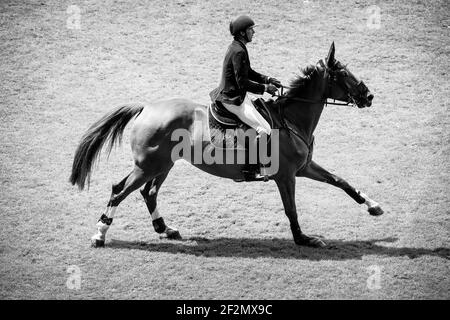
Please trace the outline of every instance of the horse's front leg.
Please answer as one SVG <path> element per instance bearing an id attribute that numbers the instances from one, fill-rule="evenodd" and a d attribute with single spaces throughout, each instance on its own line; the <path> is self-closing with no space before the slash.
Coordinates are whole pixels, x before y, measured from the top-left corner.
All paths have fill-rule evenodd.
<path id="1" fill-rule="evenodd" d="M 292 173 L 292 176 L 284 177 L 280 177 L 275 180 L 279 190 L 282 200 L 284 206 L 285 212 L 289 220 L 291 229 L 295 243 L 298 245 L 302 245 L 316 247 L 324 247 L 325 243 L 322 241 L 320 239 L 308 236 L 302 232 L 299 224 L 298 219 L 295 201 L 295 177 Z"/>
<path id="2" fill-rule="evenodd" d="M 364 204 L 368 206 L 368 211 L 371 215 L 378 216 L 384 213 L 379 204 L 375 201 L 371 199 L 365 194 L 359 191 L 353 187 L 346 181 L 340 177 L 332 174 L 323 168 L 313 161 L 311 161 L 309 165 L 304 169 L 298 172 L 297 172 L 296 176 L 301 176 L 309 178 L 315 180 L 327 183 L 342 189 L 344 191 L 353 199 L 359 204 Z"/>

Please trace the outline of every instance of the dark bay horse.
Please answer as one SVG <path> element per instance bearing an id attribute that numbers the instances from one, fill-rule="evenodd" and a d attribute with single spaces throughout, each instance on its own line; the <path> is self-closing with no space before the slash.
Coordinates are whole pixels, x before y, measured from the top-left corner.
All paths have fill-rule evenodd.
<path id="1" fill-rule="evenodd" d="M 160 188 L 174 164 L 173 150 L 179 143 L 171 138 L 177 130 L 187 132 L 190 149 L 199 144 L 203 149 L 214 148 L 209 141 L 204 141 L 202 134 L 197 134 L 198 128 L 207 130 L 207 107 L 182 99 L 175 99 L 147 105 L 124 105 L 110 112 L 89 128 L 83 137 L 75 153 L 70 182 L 82 189 L 89 182 L 92 166 L 105 143 L 109 143 L 109 151 L 121 137 L 128 122 L 135 118 L 130 138 L 135 167 L 123 180 L 113 185 L 110 199 L 105 212 L 100 218 L 97 224 L 97 232 L 92 238 L 92 245 L 97 246 L 104 246 L 106 233 L 111 224 L 117 207 L 130 193 L 143 186 L 141 193 L 152 217 L 152 222 L 156 232 L 166 234 L 169 239 L 181 239 L 179 231 L 167 226 L 157 208 L 157 198 Z M 373 215 L 380 215 L 384 212 L 377 203 L 350 185 L 343 179 L 322 168 L 311 159 L 313 134 L 328 98 L 356 105 L 360 108 L 371 107 L 373 96 L 363 82 L 358 80 L 345 66 L 334 58 L 335 50 L 333 42 L 325 61 L 321 60 L 315 65 L 304 69 L 304 74 L 294 81 L 286 93 L 273 102 L 271 110 L 280 110 L 278 114 L 273 112 L 282 124 L 279 128 L 277 152 L 279 166 L 269 177 L 277 184 L 296 244 L 317 247 L 325 246 L 323 240 L 303 234 L 298 221 L 295 199 L 295 187 L 296 177 L 305 177 L 328 183 L 340 188 L 358 203 L 367 205 L 369 213 Z M 198 162 L 192 164 L 205 172 L 221 177 L 233 179 L 244 179 L 243 173 L 244 165 L 237 163 L 214 163 Z"/>

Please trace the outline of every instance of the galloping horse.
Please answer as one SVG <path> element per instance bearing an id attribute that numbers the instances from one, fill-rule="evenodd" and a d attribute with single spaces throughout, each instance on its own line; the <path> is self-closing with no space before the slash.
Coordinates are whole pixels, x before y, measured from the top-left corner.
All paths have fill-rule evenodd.
<path id="1" fill-rule="evenodd" d="M 121 137 L 128 122 L 135 117 L 130 139 L 134 161 L 134 167 L 130 174 L 118 183 L 112 186 L 112 192 L 106 210 L 97 223 L 97 233 L 91 238 L 93 246 L 104 246 L 106 233 L 111 224 L 117 207 L 130 193 L 143 186 L 141 193 L 151 215 L 154 228 L 157 233 L 165 233 L 169 239 L 182 239 L 177 229 L 166 226 L 157 208 L 157 200 L 158 192 L 175 162 L 171 152 L 178 142 L 170 138 L 177 129 L 182 129 L 190 135 L 189 139 L 192 149 L 198 141 L 204 148 L 211 147 L 211 142 L 203 141 L 203 137 L 195 134 L 194 121 L 207 128 L 207 107 L 187 100 L 173 99 L 146 106 L 140 105 L 127 105 L 119 107 L 104 116 L 84 134 L 75 154 L 70 182 L 82 189 L 89 182 L 92 166 L 104 144 L 109 141 L 109 151 Z M 277 98 L 270 106 L 272 117 L 279 119 L 278 170 L 270 175 L 270 179 L 275 181 L 281 196 L 285 212 L 289 220 L 295 244 L 322 248 L 326 244 L 321 240 L 303 233 L 298 222 L 295 200 L 295 177 L 305 177 L 330 184 L 340 188 L 359 204 L 366 204 L 371 215 L 382 215 L 383 211 L 379 204 L 353 187 L 343 179 L 322 168 L 311 159 L 313 134 L 328 98 L 341 101 L 348 105 L 355 104 L 360 108 L 371 107 L 373 96 L 363 82 L 358 80 L 345 66 L 335 59 L 335 49 L 333 41 L 325 61 L 321 60 L 315 65 L 304 69 L 303 75 L 293 81 L 288 91 Z M 196 163 L 192 164 L 205 172 L 221 177 L 233 179 L 244 179 L 245 164 Z"/>

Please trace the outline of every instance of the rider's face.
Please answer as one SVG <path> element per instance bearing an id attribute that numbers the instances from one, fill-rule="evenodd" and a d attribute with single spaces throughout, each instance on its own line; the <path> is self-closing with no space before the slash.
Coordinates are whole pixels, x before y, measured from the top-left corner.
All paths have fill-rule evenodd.
<path id="1" fill-rule="evenodd" d="M 255 34 L 254 28 L 252 27 L 250 27 L 246 29 L 246 35 L 249 43 L 250 41 L 251 43 L 254 34 Z"/>

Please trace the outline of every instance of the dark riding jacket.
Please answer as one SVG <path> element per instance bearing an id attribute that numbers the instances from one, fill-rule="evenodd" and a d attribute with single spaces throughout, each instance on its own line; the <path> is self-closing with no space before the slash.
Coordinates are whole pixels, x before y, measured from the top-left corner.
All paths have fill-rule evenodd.
<path id="1" fill-rule="evenodd" d="M 265 90 L 264 84 L 268 83 L 269 79 L 270 78 L 255 71 L 251 67 L 248 52 L 244 43 L 236 39 L 229 46 L 224 59 L 221 80 L 219 87 L 213 90 L 210 94 L 212 101 L 218 101 L 229 104 L 237 105 L 241 105 L 245 98 L 247 92 L 251 92 L 257 94 L 263 94 Z"/>

